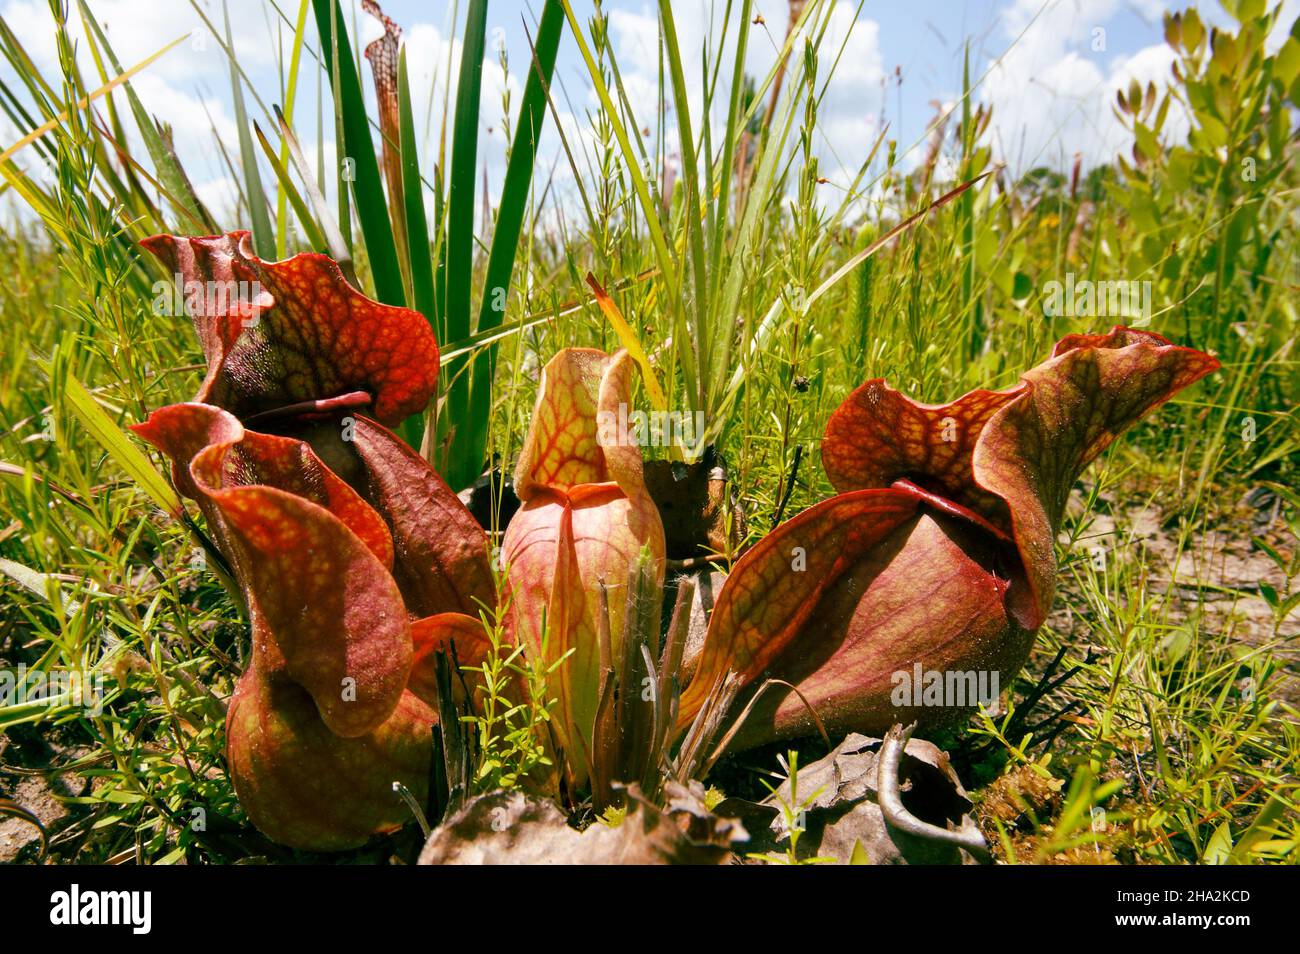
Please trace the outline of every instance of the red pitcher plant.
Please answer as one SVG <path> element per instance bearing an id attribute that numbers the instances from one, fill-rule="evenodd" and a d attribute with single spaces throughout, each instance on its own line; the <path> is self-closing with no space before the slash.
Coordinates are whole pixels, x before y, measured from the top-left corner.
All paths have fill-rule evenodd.
<path id="1" fill-rule="evenodd" d="M 1072 486 L 1085 466 L 1136 420 L 1218 366 L 1217 359 L 1144 331 L 1117 327 L 1108 334 L 1067 336 L 1057 344 L 1050 359 L 1025 373 L 1018 385 L 1003 391 L 975 390 L 946 405 L 921 405 L 876 379 L 862 385 L 830 416 L 822 444 L 823 465 L 838 494 L 787 521 L 756 544 L 735 564 L 712 613 L 697 673 L 681 699 L 679 728 L 691 721 L 718 682 L 732 673 L 747 683 L 771 677 L 798 688 L 767 694 L 750 714 L 737 745 L 813 732 L 815 711 L 829 731 L 883 734 L 893 723 L 952 721 L 971 707 L 894 705 L 895 674 L 923 671 L 995 673 L 1005 686 L 1021 667 L 1051 607 L 1057 570 L 1054 543 Z"/>
<path id="2" fill-rule="evenodd" d="M 572 348 L 559 352 L 543 370 L 535 409 L 515 475 L 515 491 L 523 504 L 506 529 L 502 552 L 511 590 L 510 619 L 514 637 L 548 667 L 562 659 L 548 685 L 559 705 L 555 732 L 567 755 L 570 788 L 583 786 L 591 770 L 594 728 L 601 689 L 600 627 L 608 625 L 613 658 L 620 654 L 626 604 L 622 598 L 629 575 L 643 550 L 648 550 L 657 583 L 663 582 L 665 542 L 661 518 L 643 483 L 641 450 L 615 422 L 625 419 L 631 396 L 632 361 L 625 350 L 611 356 L 597 350 Z M 607 611 L 601 608 L 600 586 L 606 586 Z"/>
<path id="3" fill-rule="evenodd" d="M 546 744 L 561 757 L 563 789 L 608 802 L 615 781 L 638 781 L 650 792 L 658 779 L 710 763 L 695 751 L 721 724 L 715 707 L 746 716 L 731 748 L 827 729 L 881 734 L 896 722 L 935 725 L 961 717 L 970 705 L 895 704 L 896 675 L 914 670 L 994 673 L 1005 686 L 1023 664 L 1052 604 L 1057 572 L 1054 545 L 1071 489 L 1084 467 L 1135 421 L 1218 366 L 1215 358 L 1144 331 L 1116 328 L 1107 334 L 1067 336 L 1046 360 L 1005 391 L 976 390 L 943 406 L 917 403 L 877 379 L 863 384 L 829 417 L 822 446 L 822 461 L 837 494 L 778 526 L 739 558 L 719 592 L 690 682 L 680 685 L 687 612 L 663 627 L 659 616 L 666 561 L 663 523 L 643 479 L 641 451 L 613 422 L 627 421 L 635 366 L 627 353 L 566 348 L 546 365 L 514 480 L 521 507 L 503 533 L 508 635 L 542 671 L 551 714 Z M 432 655 L 453 643 L 461 666 L 479 663 L 491 647 L 477 615 L 497 605 L 486 534 L 426 460 L 388 429 L 425 407 L 437 387 L 438 343 L 421 314 L 366 299 L 322 254 L 266 263 L 253 254 L 246 232 L 206 238 L 154 237 L 145 243 L 189 288 L 208 371 L 195 401 L 161 408 L 134 429 L 171 459 L 175 487 L 197 505 L 246 605 L 252 628 L 252 655 L 229 704 L 227 757 L 237 794 L 255 826 L 278 843 L 313 849 L 350 848 L 409 819 L 392 782 L 425 799 L 438 701 Z M 636 710 L 640 685 L 648 685 L 649 717 Z"/>
<path id="4" fill-rule="evenodd" d="M 191 291 L 193 319 L 208 365 L 196 402 L 160 408 L 134 430 L 169 456 L 176 489 L 197 504 L 246 604 L 253 631 L 251 659 L 229 703 L 227 757 L 236 792 L 254 825 L 275 842 L 322 851 L 355 846 L 410 819 L 392 788 L 397 780 L 422 802 L 427 791 L 436 700 L 431 655 L 454 639 L 462 664 L 481 658 L 486 648 L 478 611 L 496 602 L 485 534 L 435 471 L 388 428 L 425 407 L 437 386 L 438 346 L 427 321 L 416 312 L 371 301 L 349 285 L 336 264 L 323 255 L 301 254 L 282 262 L 264 262 L 253 253 L 245 231 L 214 237 L 155 236 L 145 243 Z"/>

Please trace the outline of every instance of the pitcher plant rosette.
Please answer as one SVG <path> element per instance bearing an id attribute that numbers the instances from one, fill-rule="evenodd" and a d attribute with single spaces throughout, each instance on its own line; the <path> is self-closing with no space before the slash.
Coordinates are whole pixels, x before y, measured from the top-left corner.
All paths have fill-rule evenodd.
<path id="1" fill-rule="evenodd" d="M 640 448 L 611 422 L 627 419 L 636 368 L 628 353 L 566 348 L 545 366 L 514 480 L 521 506 L 501 538 L 506 632 L 544 675 L 546 749 L 559 756 L 557 778 L 570 800 L 588 790 L 609 803 L 616 771 L 653 793 L 657 778 L 686 774 L 673 746 L 694 747 L 702 712 L 721 704 L 731 722 L 720 735 L 731 749 L 814 731 L 883 733 L 896 722 L 951 722 L 970 707 L 897 705 L 891 697 L 899 671 L 989 672 L 1006 685 L 1022 665 L 1052 604 L 1057 568 L 1053 547 L 1072 487 L 1085 466 L 1136 420 L 1219 366 L 1215 358 L 1144 331 L 1116 328 L 1106 335 L 1070 335 L 1011 389 L 972 392 L 947 405 L 921 405 L 876 379 L 861 386 L 829 417 L 822 446 L 823 465 L 837 494 L 778 526 L 738 558 L 717 597 L 697 659 L 682 666 L 685 614 L 660 620 L 666 563 L 663 522 L 645 486 Z M 195 401 L 160 408 L 134 430 L 171 459 L 173 483 L 197 507 L 245 605 L 252 628 L 252 653 L 228 707 L 227 758 L 237 794 L 254 825 L 276 842 L 311 849 L 346 849 L 410 820 L 393 782 L 426 800 L 438 703 L 433 654 L 452 645 L 462 668 L 479 664 L 492 647 L 478 615 L 498 605 L 486 534 L 426 460 L 388 429 L 424 408 L 437 388 L 438 345 L 424 316 L 367 299 L 322 254 L 266 263 L 253 254 L 245 232 L 213 238 L 153 237 L 145 246 L 187 283 L 248 289 L 232 298 L 204 294 L 193 311 L 208 370 Z M 639 684 L 654 684 L 650 727 L 632 725 Z M 654 599 L 623 599 L 638 585 Z"/>
<path id="2" fill-rule="evenodd" d="M 162 407 L 133 429 L 170 458 L 176 489 L 197 504 L 244 600 L 252 628 L 252 655 L 229 704 L 226 753 L 236 792 L 255 827 L 277 842 L 300 848 L 338 849 L 356 846 L 411 819 L 392 787 L 399 781 L 421 802 L 427 793 L 436 698 L 431 655 L 454 639 L 461 664 L 472 664 L 486 649 L 478 611 L 496 602 L 486 535 L 435 471 L 388 428 L 426 406 L 437 384 L 438 348 L 428 322 L 416 312 L 372 302 L 349 285 L 334 262 L 320 254 L 300 254 L 282 262 L 264 262 L 253 254 L 245 231 L 212 238 L 151 237 L 144 245 L 191 289 L 206 289 L 190 308 L 208 368 L 195 402 Z"/>

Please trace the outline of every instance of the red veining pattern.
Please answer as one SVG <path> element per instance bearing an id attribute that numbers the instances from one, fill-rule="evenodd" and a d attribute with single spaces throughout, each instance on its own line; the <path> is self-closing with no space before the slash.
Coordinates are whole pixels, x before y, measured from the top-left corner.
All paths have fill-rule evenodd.
<path id="1" fill-rule="evenodd" d="M 1105 335 L 1072 335 L 1059 342 L 1052 358 L 1026 373 L 1018 386 L 1002 392 L 975 391 L 948 405 L 919 405 L 875 379 L 860 388 L 830 417 L 822 457 L 839 495 L 809 509 L 771 532 L 735 564 L 713 611 L 697 674 L 682 697 L 678 727 L 687 725 L 716 682 L 731 669 L 753 682 L 768 674 L 792 679 L 834 726 L 875 732 L 901 717 L 889 698 L 890 671 L 920 660 L 959 670 L 982 668 L 1012 674 L 1022 663 L 1052 601 L 1056 568 L 1053 543 L 1069 493 L 1083 468 L 1120 433 L 1175 393 L 1219 367 L 1213 356 L 1173 345 L 1154 333 L 1117 328 Z M 756 709 L 756 728 L 745 732 L 747 743 L 777 737 L 808 721 L 798 699 L 778 697 Z"/>
<path id="2" fill-rule="evenodd" d="M 386 568 L 391 568 L 394 554 L 392 537 L 379 514 L 325 465 L 305 442 L 246 430 L 232 415 L 212 406 L 192 403 L 172 405 L 153 411 L 147 421 L 131 426 L 134 432 L 166 453 L 173 461 L 173 478 L 180 492 L 203 505 L 211 502 L 196 481 L 196 477 L 210 485 L 239 486 L 266 485 L 300 496 L 328 510 L 361 539 Z M 213 445 L 223 449 L 214 456 L 204 457 L 208 471 L 200 475 L 192 467 L 200 452 Z"/>
<path id="3" fill-rule="evenodd" d="M 358 846 L 372 834 L 399 826 L 406 816 L 392 805 L 392 781 L 400 780 L 420 798 L 427 787 L 430 726 L 437 720 L 433 710 L 414 693 L 435 691 L 427 666 L 413 679 L 414 644 L 406 606 L 391 573 L 394 540 L 379 513 L 319 460 L 303 441 L 247 431 L 232 414 L 210 405 L 184 404 L 159 409 L 134 430 L 173 457 L 177 488 L 199 502 L 244 594 L 253 631 L 252 658 L 231 702 L 227 728 L 227 759 L 241 803 L 261 832 L 285 844 L 322 850 Z"/>
<path id="4" fill-rule="evenodd" d="M 834 488 L 840 492 L 889 486 L 899 479 L 910 479 L 994 519 L 1002 512 L 999 499 L 981 491 L 972 479 L 971 453 L 991 415 L 1024 392 L 1023 384 L 1003 392 L 976 390 L 944 406 L 920 404 L 888 386 L 882 379 L 872 379 L 857 389 L 829 417 L 822 444 L 822 462 Z"/>
<path id="5" fill-rule="evenodd" d="M 455 661 L 463 671 L 481 665 L 491 651 L 491 643 L 480 619 L 465 614 L 452 612 L 433 615 L 411 622 L 411 633 L 414 649 L 412 668 L 408 684 L 410 691 L 433 708 L 438 708 L 438 693 L 434 660 L 437 652 L 451 653 L 454 645 Z M 460 683 L 453 669 L 453 688 L 460 689 Z M 478 681 L 466 671 L 466 679 L 472 686 Z"/>
<path id="6" fill-rule="evenodd" d="M 350 286 L 336 264 L 324 254 L 303 253 L 281 262 L 264 262 L 253 253 L 246 230 L 225 235 L 191 238 L 157 234 L 141 243 L 187 282 L 228 281 L 246 282 L 244 297 L 223 303 L 207 298 L 201 313 L 192 316 L 208 362 L 208 375 L 196 400 L 226 408 L 240 418 L 301 402 L 327 399 L 361 389 L 372 395 L 371 414 L 389 427 L 424 408 L 436 388 L 439 360 L 436 340 L 425 318 L 413 310 L 377 303 Z M 259 296 L 250 292 L 260 286 Z"/>
<path id="7" fill-rule="evenodd" d="M 614 595 L 609 602 L 610 630 L 617 654 L 623 626 L 624 600 L 618 597 L 642 548 L 650 550 L 662 579 L 665 542 L 659 513 L 644 487 L 639 448 L 600 427 L 600 414 L 617 416 L 619 408 L 630 405 L 632 363 L 624 350 L 612 356 L 592 349 L 564 349 L 544 369 L 534 414 L 515 474 L 515 487 L 524 505 L 507 528 L 501 553 L 509 571 L 511 633 L 513 638 L 540 656 L 545 618 L 545 661 L 548 665 L 569 654 L 548 682 L 559 704 L 553 729 L 559 743 L 569 751 L 570 784 L 583 785 L 599 689 L 597 621 L 599 585 L 604 581 Z"/>
<path id="8" fill-rule="evenodd" d="M 544 369 L 529 431 L 516 473 L 516 488 L 521 499 L 527 499 L 535 485 L 562 491 L 571 486 L 608 481 L 610 477 L 603 450 L 598 440 L 597 418 L 600 382 L 611 358 L 604 353 L 593 349 L 566 349 L 550 361 Z"/>
<path id="9" fill-rule="evenodd" d="M 1220 367 L 1214 356 L 1172 344 L 1154 333 L 1117 327 L 1105 335 L 1071 335 L 1057 344 L 1052 358 L 1022 376 L 1029 390 L 990 421 L 975 451 L 972 462 L 976 482 L 1006 501 L 1027 580 L 1025 586 L 1012 586 L 1009 605 L 1022 626 L 1032 630 L 1040 626 L 1052 604 L 1056 567 L 1053 544 L 1072 487 L 1083 469 L 1121 433 L 1179 391 Z"/>

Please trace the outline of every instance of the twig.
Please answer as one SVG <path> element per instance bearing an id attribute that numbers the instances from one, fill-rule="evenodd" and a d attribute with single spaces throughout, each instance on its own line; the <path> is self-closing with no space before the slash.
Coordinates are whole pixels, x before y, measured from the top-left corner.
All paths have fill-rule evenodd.
<path id="1" fill-rule="evenodd" d="M 910 813 L 903 804 L 899 786 L 899 766 L 908 741 L 916 727 L 914 723 L 905 728 L 897 723 L 885 734 L 877 760 L 877 791 L 878 803 L 887 823 L 896 829 L 926 840 L 944 842 L 965 850 L 983 864 L 992 863 L 992 857 L 986 842 L 978 831 L 971 828 L 953 831 L 923 821 Z"/>
<path id="2" fill-rule="evenodd" d="M 803 444 L 798 444 L 795 448 L 791 468 L 777 509 L 773 517 L 772 526 L 775 527 L 780 524 L 785 510 L 793 491 L 802 457 Z"/>

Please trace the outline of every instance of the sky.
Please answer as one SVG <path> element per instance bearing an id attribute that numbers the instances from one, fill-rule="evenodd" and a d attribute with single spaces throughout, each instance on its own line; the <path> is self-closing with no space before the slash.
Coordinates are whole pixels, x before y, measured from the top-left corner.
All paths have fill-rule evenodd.
<path id="1" fill-rule="evenodd" d="M 987 142 L 1015 175 L 1040 164 L 1067 170 L 1078 153 L 1087 166 L 1108 161 L 1127 141 L 1111 107 L 1117 87 L 1167 79 L 1172 56 L 1162 40 L 1161 13 L 1187 5 L 1156 0 L 823 0 L 833 5 L 827 50 L 843 49 L 820 109 L 817 147 L 822 174 L 846 185 L 886 123 L 905 167 L 924 156 L 926 131 L 937 111 L 960 98 L 964 44 L 969 42 L 976 101 L 994 110 Z M 213 143 L 213 129 L 237 162 L 238 145 L 227 60 L 193 5 L 220 27 L 223 21 L 220 0 L 88 0 L 122 62 L 131 66 L 181 35 L 188 39 L 132 81 L 147 109 L 172 126 L 178 153 L 203 199 L 219 211 L 230 208 L 234 191 L 229 170 Z M 518 108 L 541 0 L 490 0 L 484 69 L 479 153 L 492 193 L 504 175 L 502 95 L 509 90 L 513 111 Z M 445 0 L 386 0 L 383 10 L 402 27 L 418 121 L 436 141 L 442 118 L 441 88 L 450 55 L 455 73 L 462 23 L 451 23 L 453 5 Z M 280 58 L 288 55 L 299 0 L 227 0 L 239 64 L 265 107 L 282 102 Z M 649 0 L 605 0 L 611 42 L 632 102 L 644 110 L 644 125 L 654 126 L 657 80 L 657 5 Z M 576 45 L 566 30 L 557 61 L 556 102 L 562 124 L 576 137 L 590 134 L 587 115 L 597 101 Z M 720 28 L 728 0 L 672 0 L 688 83 L 698 88 L 702 71 L 700 53 Z M 46 0 L 0 0 L 0 14 L 48 78 L 58 71 L 51 17 Z M 329 164 L 336 160 L 327 98 L 325 130 L 317 130 L 316 64 L 305 58 L 294 122 L 309 157 L 322 145 Z M 752 27 L 746 71 L 761 78 L 786 34 L 787 0 L 753 0 L 765 23 Z M 539 163 L 561 183 L 570 174 L 557 137 L 551 129 L 542 140 Z M 382 33 L 378 21 L 359 11 L 359 0 L 342 0 L 347 21 L 361 31 L 362 45 Z M 1286 0 L 1276 44 L 1300 11 L 1300 0 Z M 1197 5 L 1210 23 L 1231 22 L 1215 2 Z M 593 12 L 591 0 L 574 0 L 575 12 L 585 27 Z M 248 93 L 250 117 L 267 126 L 262 108 Z M 0 117 L 0 142 L 17 139 L 14 127 Z M 1168 135 L 1184 135 L 1187 120 L 1174 114 Z M 308 13 L 308 41 L 314 48 L 317 36 Z M 674 148 L 676 130 L 670 121 L 669 152 Z M 95 75 L 82 43 L 87 73 Z M 497 62 L 504 48 L 508 72 Z M 468 3 L 457 7 L 461 22 Z"/>

